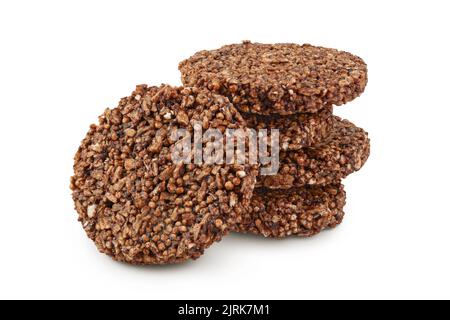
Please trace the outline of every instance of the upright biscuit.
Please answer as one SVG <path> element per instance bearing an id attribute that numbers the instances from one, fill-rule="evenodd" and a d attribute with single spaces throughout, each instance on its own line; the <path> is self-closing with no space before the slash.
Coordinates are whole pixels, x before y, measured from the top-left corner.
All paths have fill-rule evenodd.
<path id="1" fill-rule="evenodd" d="M 267 129 L 269 135 L 272 129 L 278 130 L 279 136 L 280 150 L 288 151 L 289 150 L 297 150 L 320 143 L 328 137 L 332 131 L 334 122 L 335 122 L 332 113 L 332 107 L 327 107 L 316 113 L 303 113 L 286 116 L 275 115 L 269 116 L 263 116 L 251 114 L 242 114 L 247 123 L 248 127 L 256 130 Z"/>
<path id="2" fill-rule="evenodd" d="M 249 209 L 242 214 L 234 229 L 236 232 L 260 234 L 266 237 L 281 238 L 293 235 L 304 237 L 309 237 L 317 234 L 323 230 L 329 228 L 333 228 L 342 222 L 344 215 L 343 209 L 345 205 L 346 195 L 343 186 L 339 184 L 320 187 L 306 187 L 298 189 L 282 190 L 263 190 L 259 189 L 255 190 Z"/>
<path id="3" fill-rule="evenodd" d="M 370 154 L 370 141 L 366 132 L 362 129 L 357 127 L 347 120 L 343 120 L 335 116 L 335 122 L 333 131 L 328 139 L 321 144 L 295 151 L 280 152 L 280 167 L 277 175 L 258 176 L 257 186 L 272 189 L 286 189 L 308 185 L 325 185 L 335 183 L 346 177 L 352 173 L 358 171 L 364 165 Z"/>
<path id="4" fill-rule="evenodd" d="M 100 250 L 117 260 L 134 264 L 156 264 L 177 263 L 197 258 L 212 244 L 229 231 L 229 224 L 235 221 L 240 205 L 251 199 L 257 170 L 243 165 L 203 165 L 175 163 L 172 157 L 174 149 L 178 142 L 171 134 L 176 129 L 184 129 L 192 133 L 194 121 L 200 121 L 205 128 L 214 128 L 223 131 L 227 128 L 243 128 L 245 123 L 240 115 L 229 102 L 227 98 L 196 88 L 149 87 L 142 85 L 129 97 L 123 98 L 117 108 L 105 112 L 99 119 L 99 125 L 92 125 L 75 156 L 74 175 L 71 180 L 75 206 L 84 229 Z"/>
<path id="5" fill-rule="evenodd" d="M 267 115 L 273 113 L 284 115 L 302 112 L 316 112 L 328 105 L 341 105 L 356 98 L 364 91 L 367 81 L 367 67 L 362 59 L 349 53 L 332 49 L 308 45 L 286 44 L 264 44 L 245 42 L 241 44 L 228 45 L 216 50 L 208 51 L 200 51 L 188 59 L 180 63 L 179 68 L 182 75 L 182 80 L 185 85 L 194 85 L 207 87 L 229 97 L 235 106 L 240 110 L 244 112 Z"/>

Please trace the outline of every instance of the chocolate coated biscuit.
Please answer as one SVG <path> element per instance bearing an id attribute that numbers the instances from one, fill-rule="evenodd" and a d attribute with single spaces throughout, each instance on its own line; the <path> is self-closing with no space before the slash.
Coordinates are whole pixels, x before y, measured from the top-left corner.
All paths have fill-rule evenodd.
<path id="1" fill-rule="evenodd" d="M 273 115 L 271 116 L 263 116 L 251 114 L 242 114 L 247 123 L 248 127 L 256 130 L 267 129 L 269 134 L 271 129 L 275 129 L 279 130 L 279 136 L 280 150 L 297 150 L 320 143 L 328 137 L 332 131 L 334 122 L 332 111 L 332 107 L 327 107 L 316 113 L 304 113 L 286 116 Z"/>
<path id="2" fill-rule="evenodd" d="M 309 45 L 285 44 L 265 44 L 246 42 L 242 44 L 228 45 L 216 50 L 208 51 L 201 51 L 179 64 L 179 69 L 182 75 L 182 80 L 185 85 L 207 87 L 229 97 L 231 101 L 240 111 L 266 115 L 274 113 L 284 115 L 302 112 L 316 112 L 326 106 L 333 105 L 341 105 L 358 97 L 364 90 L 367 83 L 367 67 L 362 59 L 349 53 L 332 49 Z"/>
<path id="3" fill-rule="evenodd" d="M 140 85 L 130 97 L 123 98 L 116 109 L 107 109 L 99 119 L 99 125 L 92 125 L 75 156 L 74 175 L 71 180 L 74 202 L 81 223 L 88 236 L 94 241 L 99 250 L 117 260 L 134 264 L 157 264 L 178 263 L 201 256 L 205 249 L 229 232 L 229 221 L 234 221 L 240 205 L 251 198 L 257 170 L 248 166 L 236 165 L 215 165 L 175 164 L 172 160 L 172 151 L 176 142 L 172 140 L 170 133 L 175 129 L 193 130 L 193 120 L 200 121 L 207 128 L 214 128 L 222 131 L 226 128 L 243 128 L 245 123 L 240 115 L 225 97 L 211 93 L 205 89 L 163 87 L 157 88 Z"/>
<path id="4" fill-rule="evenodd" d="M 334 115 L 335 122 L 333 131 L 328 139 L 321 144 L 295 151 L 280 152 L 280 167 L 277 175 L 259 176 L 257 180 L 257 186 L 272 189 L 286 189 L 308 185 L 325 185 L 338 182 L 352 173 L 358 171 L 364 165 L 370 154 L 370 141 L 366 132 L 362 129 L 357 127 L 347 120 L 343 120 Z"/>
<path id="5" fill-rule="evenodd" d="M 333 228 L 342 222 L 344 215 L 343 209 L 345 205 L 346 195 L 343 186 L 339 184 L 320 187 L 316 186 L 297 189 L 283 190 L 266 190 L 256 189 L 248 210 L 243 213 L 240 218 L 234 229 L 236 232 L 260 234 L 266 237 L 281 238 L 294 235 L 302 237 L 309 237 L 317 234 L 323 230 L 329 228 Z"/>

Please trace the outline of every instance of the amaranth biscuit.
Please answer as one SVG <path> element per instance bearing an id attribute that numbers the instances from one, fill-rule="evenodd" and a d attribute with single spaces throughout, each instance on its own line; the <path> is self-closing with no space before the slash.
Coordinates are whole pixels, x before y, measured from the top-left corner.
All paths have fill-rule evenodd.
<path id="1" fill-rule="evenodd" d="M 140 85 L 131 96 L 121 100 L 117 108 L 107 110 L 100 116 L 98 125 L 92 125 L 75 156 L 74 175 L 71 180 L 74 202 L 81 223 L 88 236 L 94 241 L 99 250 L 117 260 L 134 264 L 158 264 L 177 263 L 200 257 L 208 247 L 228 233 L 230 223 L 234 223 L 242 204 L 251 199 L 257 169 L 241 165 L 216 165 L 174 164 L 171 154 L 176 142 L 171 139 L 171 131 L 178 128 L 193 131 L 193 120 L 199 120 L 208 127 L 223 130 L 227 128 L 244 129 L 244 122 L 227 98 L 211 93 L 205 89 L 161 87 L 157 88 Z"/>
<path id="2" fill-rule="evenodd" d="M 249 208 L 240 218 L 234 229 L 236 232 L 247 233 L 260 234 L 266 237 L 279 238 L 296 235 L 302 237 L 309 237 L 317 234 L 325 229 L 333 228 L 342 222 L 344 215 L 343 209 L 345 205 L 346 198 L 346 194 L 341 184 L 335 184 L 321 187 L 317 186 L 310 186 L 297 189 L 283 190 L 270 190 L 256 189 Z"/>
<path id="3" fill-rule="evenodd" d="M 241 44 L 228 45 L 216 50 L 198 52 L 188 59 L 181 62 L 179 66 L 182 76 L 182 80 L 185 85 L 194 85 L 207 87 L 229 97 L 235 106 L 241 111 L 258 114 L 290 114 L 302 112 L 316 112 L 326 106 L 331 105 L 341 105 L 358 97 L 364 90 L 367 83 L 367 66 L 361 58 L 346 52 L 307 44 L 303 45 L 293 44 L 268 44 L 252 43 L 247 41 Z"/>
<path id="4" fill-rule="evenodd" d="M 257 180 L 257 186 L 273 189 L 288 189 L 294 187 L 301 187 L 307 185 L 325 185 L 338 182 L 354 172 L 360 170 L 367 160 L 370 153 L 370 142 L 367 132 L 347 120 L 343 120 L 334 115 L 335 124 L 332 133 L 325 141 L 320 144 L 294 151 L 280 152 L 280 168 L 276 175 L 259 176 Z"/>
<path id="5" fill-rule="evenodd" d="M 242 115 L 246 121 L 249 128 L 257 130 L 266 129 L 269 137 L 273 128 L 279 131 L 279 138 L 280 150 L 297 150 L 320 143 L 328 137 L 332 131 L 334 123 L 334 119 L 332 113 L 332 107 L 327 107 L 316 113 L 302 113 L 286 116 L 277 115 L 265 116 L 243 113 Z"/>

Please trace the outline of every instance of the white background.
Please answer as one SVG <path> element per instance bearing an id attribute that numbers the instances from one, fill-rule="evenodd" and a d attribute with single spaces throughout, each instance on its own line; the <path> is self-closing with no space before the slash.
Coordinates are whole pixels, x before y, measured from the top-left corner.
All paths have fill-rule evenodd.
<path id="1" fill-rule="evenodd" d="M 1 1 L 0 6 L 0 155 L 0 298 L 135 298 L 162 299 L 233 298 L 237 299 L 390 298 L 450 298 L 449 130 L 450 55 L 448 33 L 450 29 L 448 1 L 258 1 Z M 178 266 L 152 267 L 133 267 L 118 263 L 98 253 L 77 221 L 69 189 L 74 154 L 89 126 L 106 107 L 115 107 L 120 98 L 129 95 L 136 84 L 180 84 L 177 62 L 202 49 L 211 49 L 245 39 L 255 41 L 308 43 L 341 49 L 361 56 L 369 65 L 369 83 L 365 93 L 351 104 L 336 108 L 336 113 L 349 119 L 369 132 L 372 140 L 372 155 L 364 168 L 345 181 L 348 198 L 345 221 L 340 227 L 311 239 L 269 240 L 252 236 L 232 235 L 213 247 L 198 261 Z"/>

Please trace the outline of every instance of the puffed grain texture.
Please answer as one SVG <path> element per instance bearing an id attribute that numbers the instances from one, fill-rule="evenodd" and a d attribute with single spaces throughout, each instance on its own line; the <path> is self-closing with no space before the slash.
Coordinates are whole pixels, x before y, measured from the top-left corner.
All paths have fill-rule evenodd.
<path id="1" fill-rule="evenodd" d="M 316 112 L 326 106 L 333 105 L 342 105 L 358 97 L 364 90 L 367 83 L 367 66 L 361 58 L 346 52 L 307 44 L 302 45 L 294 44 L 263 44 L 246 41 L 241 44 L 228 45 L 216 50 L 206 51 L 200 51 L 179 64 L 183 83 L 191 86 L 195 85 L 207 87 L 229 97 L 231 101 L 240 111 L 266 115 L 275 113 L 284 115 L 302 112 Z"/>
<path id="2" fill-rule="evenodd" d="M 282 238 L 290 236 L 309 237 L 313 236 L 319 233 L 323 230 L 335 227 L 341 223 L 344 217 L 344 213 L 343 209 L 345 205 L 346 195 L 343 186 L 339 184 L 320 187 L 318 186 L 286 190 L 266 190 L 256 189 L 249 208 L 240 218 L 234 230 L 241 233 L 249 233 L 261 235 L 272 238 Z"/>
<path id="3" fill-rule="evenodd" d="M 94 241 L 99 250 L 119 261 L 135 264 L 161 264 L 178 263 L 200 257 L 206 249 L 229 232 L 229 223 L 234 221 L 239 212 L 240 205 L 251 198 L 256 177 L 256 170 L 247 166 L 233 165 L 211 165 L 177 164 L 172 161 L 172 151 L 177 141 L 172 140 L 171 133 L 176 129 L 185 129 L 192 133 L 194 120 L 202 123 L 205 129 L 214 128 L 223 131 L 227 128 L 243 128 L 245 121 L 226 98 L 198 88 L 149 87 L 142 85 L 137 87 L 131 96 L 121 100 L 117 108 L 107 110 L 99 118 L 99 124 L 91 126 L 75 157 L 74 172 L 71 183 L 75 205 L 81 223 L 88 236 Z"/>
<path id="4" fill-rule="evenodd" d="M 277 175 L 259 176 L 257 180 L 257 186 L 272 189 L 287 189 L 295 187 L 302 187 L 306 185 L 318 185 L 322 186 L 335 183 L 343 179 L 349 175 L 361 169 L 369 157 L 370 151 L 370 141 L 368 135 L 363 129 L 359 128 L 347 120 L 343 120 L 334 115 L 335 124 L 332 132 L 329 138 L 321 144 L 295 151 L 280 152 L 280 167 Z"/>
<path id="5" fill-rule="evenodd" d="M 279 136 L 280 150 L 286 151 L 291 150 L 297 150 L 323 142 L 331 133 L 334 125 L 334 119 L 332 113 L 332 107 L 327 107 L 316 113 L 303 113 L 285 116 L 275 115 L 265 116 L 241 113 L 246 121 L 249 128 L 257 130 L 265 129 L 270 137 L 271 130 L 275 129 L 278 130 Z"/>

